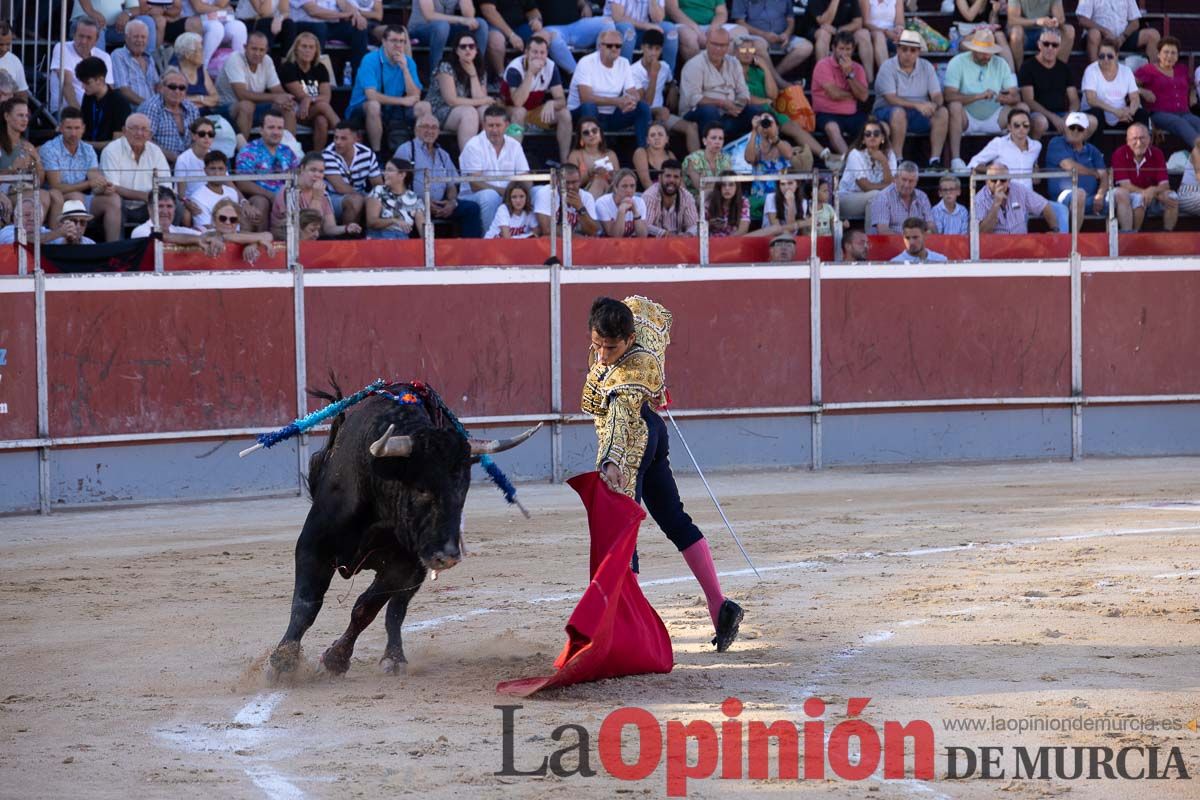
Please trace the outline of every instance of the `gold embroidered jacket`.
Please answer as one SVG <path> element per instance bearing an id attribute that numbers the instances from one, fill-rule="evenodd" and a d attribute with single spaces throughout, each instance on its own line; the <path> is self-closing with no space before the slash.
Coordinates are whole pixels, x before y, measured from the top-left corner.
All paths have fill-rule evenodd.
<path id="1" fill-rule="evenodd" d="M 608 366 L 596 362 L 594 350 L 589 353 L 591 364 L 581 398 L 581 410 L 594 416 L 598 442 L 597 469 L 609 462 L 616 464 L 624 479 L 624 493 L 631 497 L 635 495 L 637 473 L 647 445 L 648 429 L 641 417 L 641 408 L 647 402 L 661 404 L 664 392 L 663 360 L 669 339 L 671 315 L 665 308 L 642 297 L 634 296 L 623 301 L 635 312 L 635 342 L 616 364 Z"/>

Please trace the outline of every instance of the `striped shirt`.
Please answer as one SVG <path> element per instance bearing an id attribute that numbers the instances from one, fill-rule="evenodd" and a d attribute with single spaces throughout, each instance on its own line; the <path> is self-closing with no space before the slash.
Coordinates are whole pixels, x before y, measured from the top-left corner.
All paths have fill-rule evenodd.
<path id="1" fill-rule="evenodd" d="M 375 154 L 369 147 L 360 143 L 355 143 L 352 161 L 348 164 L 336 150 L 334 144 L 330 143 L 323 151 L 326 172 L 335 174 L 341 177 L 357 191 L 365 193 L 370 188 L 369 179 L 382 176 L 382 172 Z M 337 194 L 327 180 L 327 186 L 330 192 Z"/>
<path id="2" fill-rule="evenodd" d="M 879 192 L 871 202 L 870 217 L 873 228 L 884 224 L 892 232 L 900 232 L 905 219 L 916 216 L 924 219 L 929 226 L 933 224 L 931 205 L 927 196 L 922 190 L 915 188 L 910 202 L 906 207 L 894 183 Z M 880 233 L 876 229 L 873 233 Z"/>

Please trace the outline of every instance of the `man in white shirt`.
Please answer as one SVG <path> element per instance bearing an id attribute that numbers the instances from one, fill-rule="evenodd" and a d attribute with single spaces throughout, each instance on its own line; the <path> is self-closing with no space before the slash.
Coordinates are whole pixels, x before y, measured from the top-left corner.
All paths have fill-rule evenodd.
<path id="1" fill-rule="evenodd" d="M 50 108 L 55 113 L 65 106 L 79 108 L 84 94 L 82 83 L 75 77 L 74 70 L 80 61 L 91 56 L 99 58 L 106 66 L 109 86 L 111 85 L 113 67 L 109 53 L 95 47 L 99 34 L 99 26 L 89 16 L 76 21 L 72 42 L 67 42 L 64 48 L 62 43 L 56 44 L 52 52 L 49 68 Z M 59 79 L 60 63 L 65 69 L 61 86 Z"/>
<path id="2" fill-rule="evenodd" d="M 565 223 L 571 226 L 573 235 L 594 236 L 601 235 L 601 229 L 596 216 L 596 203 L 592 195 L 582 188 L 581 174 L 576 164 L 564 164 L 561 169 L 563 182 L 562 197 L 566 202 L 566 216 Z M 549 185 L 542 183 L 533 189 L 533 210 L 538 221 L 539 235 L 548 237 L 551 232 L 551 218 L 561 205 L 559 197 L 552 198 L 553 194 Z"/>
<path id="3" fill-rule="evenodd" d="M 668 107 L 665 89 L 674 79 L 674 71 L 671 65 L 663 59 L 665 35 L 659 30 L 647 30 L 641 38 L 642 58 L 632 64 L 632 73 L 646 103 L 650 106 L 652 119 L 665 125 L 668 130 L 683 134 L 686 138 L 688 154 L 701 148 L 698 126 L 672 113 Z"/>
<path id="4" fill-rule="evenodd" d="M 621 34 L 614 30 L 606 30 L 598 36 L 597 50 L 579 60 L 577 69 L 573 75 L 568 98 L 568 108 L 576 125 L 582 117 L 594 117 L 603 131 L 626 130 L 633 125 L 638 146 L 644 146 L 651 119 L 650 107 L 642 98 L 642 94 L 634 77 L 629 61 L 619 55 L 622 45 Z"/>
<path id="5" fill-rule="evenodd" d="M 7 21 L 0 20 L 0 70 L 8 74 L 16 85 L 16 96 L 27 97 L 28 93 L 28 87 L 23 63 L 12 52 L 13 30 Z"/>
<path id="6" fill-rule="evenodd" d="M 224 249 L 224 243 L 219 234 L 213 231 L 203 232 L 197 229 L 173 224 L 176 207 L 176 196 L 172 190 L 166 187 L 160 187 L 157 208 L 158 229 L 162 234 L 162 239 L 164 243 L 173 245 L 198 248 L 211 257 L 220 254 Z M 153 233 L 154 227 L 153 222 L 149 220 L 134 228 L 130 235 L 131 238 L 147 238 Z"/>
<path id="7" fill-rule="evenodd" d="M 529 172 L 529 166 L 520 142 L 505 134 L 509 121 L 506 108 L 494 104 L 485 111 L 483 131 L 470 139 L 464 147 L 460 155 L 460 167 L 463 177 L 469 181 L 469 192 L 465 195 L 479 204 L 482 230 L 489 230 L 511 175 Z"/>
<path id="8" fill-rule="evenodd" d="M 1116 41 L 1118 51 L 1135 52 L 1139 49 L 1144 49 L 1146 57 L 1151 63 L 1157 63 L 1157 48 L 1161 35 L 1157 30 L 1147 27 L 1139 30 L 1142 13 L 1136 0 L 1079 0 L 1076 14 L 1080 27 L 1087 32 L 1086 47 L 1089 64 L 1096 62 L 1102 38 L 1109 37 Z"/>
<path id="9" fill-rule="evenodd" d="M 941 254 L 926 248 L 925 243 L 927 224 L 923 218 L 914 216 L 905 220 L 902 225 L 902 232 L 906 248 L 890 260 L 893 263 L 948 262 L 947 257 Z"/>
<path id="10" fill-rule="evenodd" d="M 105 177 L 123 201 L 123 206 L 127 213 L 132 209 L 145 210 L 154 182 L 155 174 L 167 179 L 172 173 L 163 151 L 155 144 L 149 141 L 151 134 L 151 122 L 144 114 L 136 113 L 127 117 L 124 127 L 124 135 L 106 146 L 100 155 L 100 165 Z"/>
<path id="11" fill-rule="evenodd" d="M 260 123 L 267 110 L 274 105 L 283 113 L 286 128 L 294 132 L 296 127 L 295 98 L 282 88 L 273 60 L 268 54 L 268 40 L 265 34 L 256 31 L 248 37 L 244 53 L 234 52 L 227 58 L 217 79 L 217 85 L 220 101 L 225 107 L 218 112 L 232 117 L 238 132 L 248 137 L 253 126 Z"/>

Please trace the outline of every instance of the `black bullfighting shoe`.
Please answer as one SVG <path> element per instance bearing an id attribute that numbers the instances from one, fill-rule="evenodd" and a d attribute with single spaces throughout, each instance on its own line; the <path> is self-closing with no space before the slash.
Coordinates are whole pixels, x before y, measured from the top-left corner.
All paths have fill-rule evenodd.
<path id="1" fill-rule="evenodd" d="M 725 599 L 720 607 L 716 628 L 716 635 L 712 642 L 716 647 L 717 652 L 725 652 L 736 639 L 740 624 L 744 616 L 744 611 L 741 606 L 729 599 Z"/>

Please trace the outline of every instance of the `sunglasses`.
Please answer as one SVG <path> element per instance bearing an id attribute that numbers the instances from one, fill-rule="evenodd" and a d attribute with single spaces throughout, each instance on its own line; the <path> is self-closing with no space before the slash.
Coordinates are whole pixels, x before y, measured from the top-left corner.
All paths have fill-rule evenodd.
<path id="1" fill-rule="evenodd" d="M 873 129 L 869 129 L 863 132 L 864 137 L 882 137 L 883 135 L 882 130 Z"/>
<path id="2" fill-rule="evenodd" d="M 1059 42 L 1049 41 L 1040 41 L 1039 43 L 1041 47 L 1049 49 L 1055 49 L 1059 48 L 1060 44 Z"/>
<path id="3" fill-rule="evenodd" d="M 207 138 L 215 138 L 215 130 L 198 130 L 193 135 L 198 137 Z"/>
<path id="4" fill-rule="evenodd" d="M 1031 123 L 1025 122 L 1017 122 L 1015 121 L 1010 123 L 1010 127 L 1015 128 L 1029 128 Z"/>
<path id="5" fill-rule="evenodd" d="M 231 216 L 219 215 L 215 218 L 220 222 L 225 223 L 236 223 L 240 220 L 238 216 Z"/>
<path id="6" fill-rule="evenodd" d="M 457 49 L 462 50 L 476 50 L 477 46 L 473 43 L 465 43 L 457 46 Z"/>
<path id="7" fill-rule="evenodd" d="M 618 43 L 602 43 L 601 46 L 607 49 L 620 49 L 622 44 Z"/>
<path id="8" fill-rule="evenodd" d="M 581 130 L 581 135 L 586 136 L 599 134 L 600 130 L 597 128 L 590 128 Z"/>
<path id="9" fill-rule="evenodd" d="M 748 53 L 753 53 L 757 51 L 757 48 L 753 47 L 738 47 L 739 52 Z"/>
<path id="10" fill-rule="evenodd" d="M 1085 131 L 1086 129 L 1085 127 L 1077 125 L 1070 125 L 1066 127 L 1070 130 L 1081 131 Z"/>
<path id="11" fill-rule="evenodd" d="M 184 91 L 188 88 L 186 85 L 174 84 L 165 84 L 166 88 L 173 91 Z"/>
<path id="12" fill-rule="evenodd" d="M 1111 53 L 1100 53 L 1098 56 L 1099 60 L 1116 60 L 1116 55 Z"/>

